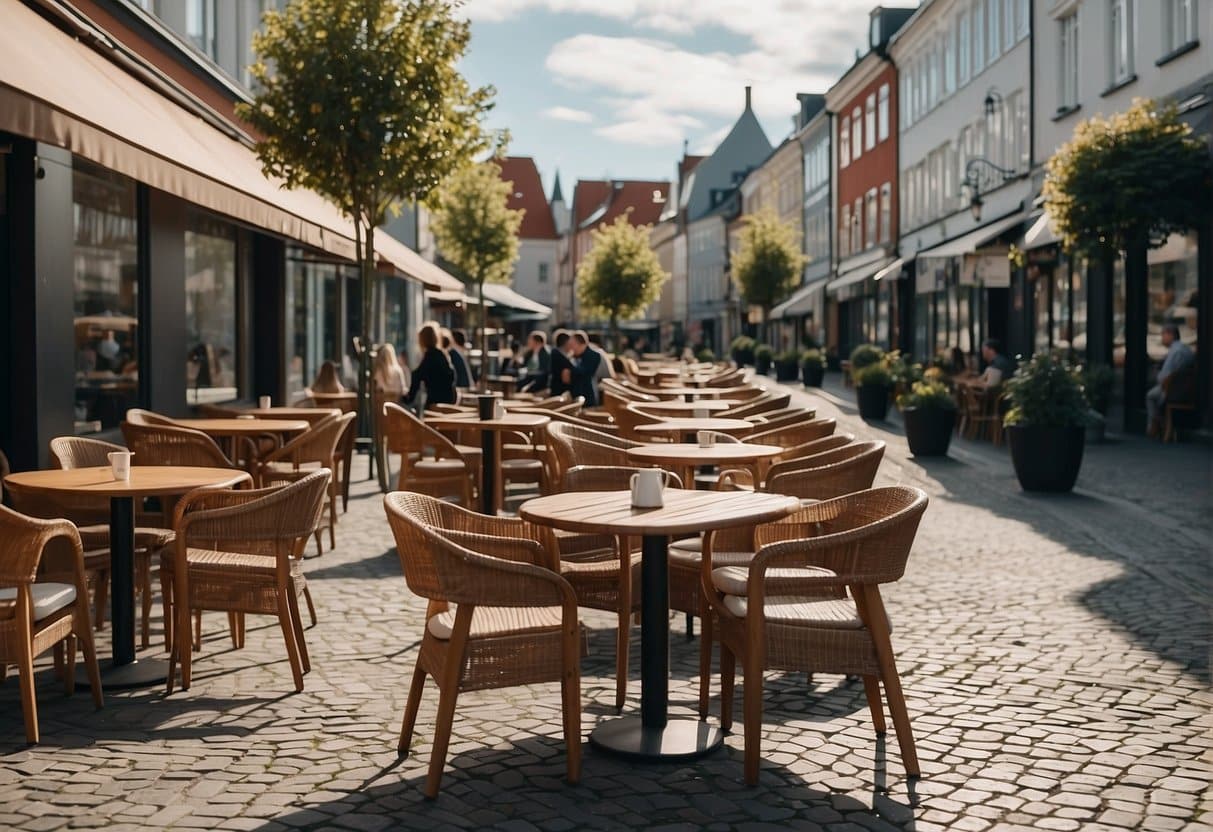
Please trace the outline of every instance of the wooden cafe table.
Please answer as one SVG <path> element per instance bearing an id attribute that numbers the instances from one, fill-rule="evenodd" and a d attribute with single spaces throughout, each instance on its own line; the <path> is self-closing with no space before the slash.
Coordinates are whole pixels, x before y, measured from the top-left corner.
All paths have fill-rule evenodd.
<path id="1" fill-rule="evenodd" d="M 766 462 L 784 452 L 783 447 L 754 443 L 725 443 L 717 442 L 711 447 L 705 448 L 696 443 L 653 443 L 630 448 L 626 451 L 627 458 L 638 464 L 661 467 L 678 466 L 686 488 L 691 489 L 695 488 L 694 469 L 701 465 L 713 465 L 735 467 L 739 465 L 748 467 L 754 474 L 756 483 L 763 480 L 761 468 L 765 467 Z"/>
<path id="2" fill-rule="evenodd" d="M 728 398 L 729 394 L 738 392 L 738 388 L 722 387 L 700 387 L 677 386 L 673 387 L 665 387 L 645 388 L 645 392 L 663 399 L 683 399 L 688 402 L 701 398 Z"/>
<path id="3" fill-rule="evenodd" d="M 692 418 L 670 418 L 654 423 L 637 425 L 633 430 L 642 434 L 673 437 L 676 442 L 678 437 L 696 434 L 699 430 L 707 430 L 727 434 L 731 436 L 743 436 L 752 432 L 756 428 L 755 424 L 743 419 L 721 418 Z"/>
<path id="4" fill-rule="evenodd" d="M 103 683 L 106 688 L 131 688 L 163 683 L 166 678 L 166 662 L 158 659 L 135 660 L 134 564 L 135 498 L 180 496 L 200 487 L 229 487 L 252 480 L 248 473 L 232 469 L 176 466 L 132 466 L 129 481 L 115 480 L 110 466 L 73 469 L 40 470 L 12 474 L 4 479 L 7 486 L 41 493 L 87 495 L 110 498 L 110 519 L 112 654 L 111 663 L 103 669 Z"/>
<path id="5" fill-rule="evenodd" d="M 454 414 L 447 416 L 425 416 L 425 424 L 438 430 L 459 431 L 477 429 L 481 431 L 482 445 L 481 511 L 485 514 L 495 515 L 501 506 L 497 477 L 500 456 L 501 432 L 519 431 L 530 432 L 547 425 L 551 421 L 549 416 L 530 412 L 507 412 L 499 419 L 480 419 L 473 410 L 468 415 Z"/>
<path id="6" fill-rule="evenodd" d="M 305 432 L 310 426 L 310 421 L 301 418 L 297 419 L 227 418 L 219 418 L 189 418 L 173 419 L 174 423 L 183 427 L 199 431 L 212 437 L 225 440 L 229 459 L 237 463 L 236 445 L 237 441 L 246 441 L 249 449 L 248 465 L 254 464 L 257 446 L 256 437 L 272 437 L 277 445 L 281 445 L 280 437 Z"/>
<path id="7" fill-rule="evenodd" d="M 635 402 L 635 407 L 644 412 L 650 412 L 661 417 L 674 416 L 692 417 L 695 410 L 705 410 L 712 414 L 719 413 L 730 409 L 740 403 L 736 400 L 724 399 L 705 399 L 693 402 L 679 401 Z"/>
<path id="8" fill-rule="evenodd" d="M 598 748 L 647 761 L 687 760 L 706 755 L 721 745 L 723 732 L 715 725 L 695 718 L 668 718 L 669 638 L 669 588 L 668 547 L 671 537 L 771 521 L 791 514 L 801 506 L 799 499 L 776 494 L 665 489 L 663 508 L 634 508 L 629 491 L 566 493 L 535 498 L 522 504 L 518 513 L 529 522 L 576 532 L 642 537 L 641 610 L 641 714 L 604 721 L 591 734 L 590 741 Z"/>

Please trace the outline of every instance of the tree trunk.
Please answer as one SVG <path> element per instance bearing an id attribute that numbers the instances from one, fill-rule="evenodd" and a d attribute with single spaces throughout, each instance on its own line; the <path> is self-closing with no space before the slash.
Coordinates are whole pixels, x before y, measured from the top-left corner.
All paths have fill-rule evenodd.
<path id="1" fill-rule="evenodd" d="M 612 341 L 611 348 L 614 352 L 618 352 L 621 341 L 620 331 L 618 323 L 618 315 L 613 311 L 610 316 L 610 328 Z"/>
<path id="2" fill-rule="evenodd" d="M 479 340 L 481 356 L 480 374 L 477 380 L 477 389 L 482 393 L 487 392 L 487 380 L 489 364 L 489 359 L 487 329 L 487 313 L 483 289 L 484 285 L 484 274 L 477 274 L 476 280 L 478 293 L 480 336 Z M 469 360 L 469 373 L 471 370 L 471 365 Z"/>
<path id="3" fill-rule="evenodd" d="M 1125 387 L 1124 419 L 1126 431 L 1140 433 L 1145 429 L 1146 416 L 1144 407 L 1147 388 L 1147 375 L 1149 360 L 1147 352 L 1148 322 L 1149 311 L 1147 241 L 1143 235 L 1129 241 L 1125 253 L 1125 354 L 1124 365 Z"/>
<path id="4" fill-rule="evenodd" d="M 767 343 L 767 320 L 768 316 L 767 307 L 764 305 L 760 307 L 761 314 L 761 318 L 759 326 L 760 338 L 760 343 Z"/>

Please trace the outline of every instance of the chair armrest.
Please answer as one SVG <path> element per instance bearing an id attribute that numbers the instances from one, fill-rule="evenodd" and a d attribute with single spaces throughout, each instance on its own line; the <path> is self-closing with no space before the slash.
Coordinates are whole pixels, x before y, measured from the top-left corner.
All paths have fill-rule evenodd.
<path id="1" fill-rule="evenodd" d="M 426 530 L 422 532 L 430 539 L 435 567 L 445 600 L 450 603 L 495 606 L 525 607 L 558 605 L 563 607 L 565 619 L 576 621 L 577 601 L 571 585 L 557 573 L 547 568 L 528 563 L 522 563 L 472 551 L 436 532 Z"/>
<path id="2" fill-rule="evenodd" d="M 545 547 L 536 540 L 524 538 L 479 534 L 473 532 L 442 529 L 441 534 L 464 548 L 475 552 L 518 563 L 524 563 L 549 568 L 549 556 Z"/>
<path id="3" fill-rule="evenodd" d="M 725 491 L 734 490 L 745 490 L 743 486 L 748 486 L 752 489 L 755 485 L 752 472 L 744 469 L 726 469 L 719 472 L 715 490 Z"/>

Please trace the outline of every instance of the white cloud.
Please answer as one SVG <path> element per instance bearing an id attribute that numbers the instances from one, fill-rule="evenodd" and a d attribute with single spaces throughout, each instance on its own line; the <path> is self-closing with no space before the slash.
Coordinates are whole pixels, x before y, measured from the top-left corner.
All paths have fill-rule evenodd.
<path id="1" fill-rule="evenodd" d="M 690 148 L 690 153 L 694 155 L 710 155 L 729 132 L 732 126 L 731 124 L 727 124 L 698 139 L 697 143 Z"/>
<path id="2" fill-rule="evenodd" d="M 551 106 L 540 113 L 545 117 L 550 119 L 575 123 L 584 124 L 592 123 L 594 119 L 593 115 L 588 111 L 562 106 Z"/>

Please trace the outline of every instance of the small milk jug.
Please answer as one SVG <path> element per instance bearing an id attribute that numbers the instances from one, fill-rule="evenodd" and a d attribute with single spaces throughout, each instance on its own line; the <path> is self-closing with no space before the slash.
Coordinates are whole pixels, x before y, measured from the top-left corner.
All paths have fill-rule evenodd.
<path id="1" fill-rule="evenodd" d="M 666 471 L 655 468 L 641 470 L 631 476 L 631 484 L 632 506 L 640 508 L 658 508 L 663 506 L 663 490 L 667 483 L 668 476 Z"/>

